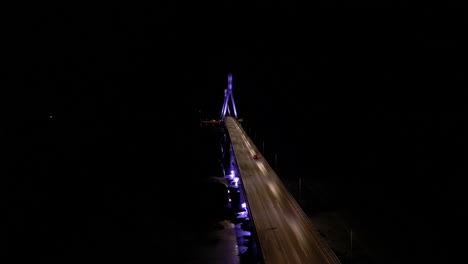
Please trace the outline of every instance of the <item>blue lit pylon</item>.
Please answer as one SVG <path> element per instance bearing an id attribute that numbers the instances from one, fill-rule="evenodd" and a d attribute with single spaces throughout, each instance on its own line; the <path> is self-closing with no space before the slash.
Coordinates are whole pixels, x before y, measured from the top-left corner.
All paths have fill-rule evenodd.
<path id="1" fill-rule="evenodd" d="M 226 114 L 231 115 L 231 110 L 229 106 L 229 101 L 231 101 L 232 111 L 235 118 L 237 119 L 237 113 L 233 95 L 232 90 L 232 74 L 228 74 L 228 86 L 224 91 L 224 102 L 222 107 L 221 116 L 220 120 L 224 120 L 224 118 Z"/>

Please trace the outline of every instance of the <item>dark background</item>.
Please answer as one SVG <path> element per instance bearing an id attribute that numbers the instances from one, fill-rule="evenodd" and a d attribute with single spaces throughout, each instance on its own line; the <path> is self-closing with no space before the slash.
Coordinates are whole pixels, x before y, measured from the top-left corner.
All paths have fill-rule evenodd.
<path id="1" fill-rule="evenodd" d="M 261 3 L 246 7 L 224 2 L 215 6 L 163 4 L 144 7 L 115 6 L 101 7 L 11 7 L 3 21 L 3 64 L 6 75 L 2 87 L 2 148 L 4 155 L 2 170 L 2 210 L 7 214 L 2 220 L 2 254 L 9 257 L 23 257 L 25 253 L 50 259 L 98 257 L 104 259 L 175 257 L 185 244 L 181 233 L 204 224 L 203 218 L 189 221 L 186 217 L 197 213 L 200 208 L 191 205 L 206 200 L 196 189 L 204 187 L 197 181 L 204 173 L 199 167 L 203 160 L 198 151 L 203 146 L 198 125 L 200 118 L 218 118 L 229 73 L 233 73 L 235 98 L 240 116 L 265 144 L 267 159 L 275 152 L 279 158 L 279 176 L 292 181 L 299 177 L 319 179 L 336 189 L 336 203 L 353 211 L 363 226 L 368 225 L 376 240 L 396 253 L 388 259 L 449 262 L 458 256 L 461 245 L 457 241 L 463 231 L 465 156 L 465 57 L 463 36 L 466 29 L 465 11 L 434 6 L 411 7 L 405 2 L 387 2 L 381 6 L 358 5 L 348 6 L 334 2 L 324 2 L 313 8 L 302 8 L 295 4 L 273 5 Z M 211 211 L 208 204 L 202 210 Z"/>

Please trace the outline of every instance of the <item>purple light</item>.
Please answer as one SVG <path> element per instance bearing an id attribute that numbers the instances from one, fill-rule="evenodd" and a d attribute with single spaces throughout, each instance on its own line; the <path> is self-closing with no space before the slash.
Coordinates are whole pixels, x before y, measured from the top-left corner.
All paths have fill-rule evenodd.
<path id="1" fill-rule="evenodd" d="M 228 105 L 229 105 L 229 100 L 230 98 L 234 115 L 234 116 L 237 120 L 237 112 L 235 104 L 234 99 L 232 92 L 232 74 L 229 74 L 228 77 L 228 88 L 224 89 L 224 101 L 221 112 L 221 118 L 219 119 L 223 120 L 227 112 L 230 116 L 231 112 L 231 110 Z"/>

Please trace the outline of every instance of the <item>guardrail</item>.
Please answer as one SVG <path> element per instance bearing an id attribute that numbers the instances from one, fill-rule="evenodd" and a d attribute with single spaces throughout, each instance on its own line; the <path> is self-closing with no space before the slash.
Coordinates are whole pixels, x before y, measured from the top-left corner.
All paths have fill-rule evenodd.
<path id="1" fill-rule="evenodd" d="M 245 201 L 247 205 L 248 210 L 248 214 L 253 226 L 252 231 L 253 234 L 257 243 L 259 250 L 258 261 L 261 261 L 257 264 L 266 264 L 264 255 L 264 251 L 260 243 L 259 237 L 257 231 L 254 218 L 250 212 L 250 206 L 246 191 L 245 192 L 243 181 L 242 179 L 240 170 L 238 170 L 239 178 L 241 182 L 240 186 L 241 186 L 243 194 L 244 194 Z M 229 131 L 230 130 L 226 129 L 226 133 L 227 133 L 229 137 L 229 142 L 230 140 Z M 235 153 L 234 153 L 234 157 L 237 167 L 237 157 L 236 157 Z M 235 151 L 233 148 L 233 152 L 236 152 Z"/>

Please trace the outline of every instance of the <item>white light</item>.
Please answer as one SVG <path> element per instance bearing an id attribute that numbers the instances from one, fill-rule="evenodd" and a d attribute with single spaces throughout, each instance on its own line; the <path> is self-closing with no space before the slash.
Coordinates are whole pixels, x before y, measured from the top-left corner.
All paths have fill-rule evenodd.
<path id="1" fill-rule="evenodd" d="M 238 184 L 239 178 L 237 177 L 235 177 L 234 180 L 235 185 L 237 188 Z"/>
<path id="2" fill-rule="evenodd" d="M 275 184 L 269 181 L 268 180 L 267 184 L 270 189 L 275 197 L 278 197 L 279 196 L 277 188 Z"/>
<path id="3" fill-rule="evenodd" d="M 264 163 L 259 163 L 258 165 L 260 169 L 262 172 L 266 172 L 266 169 L 264 165 L 262 164 Z"/>

